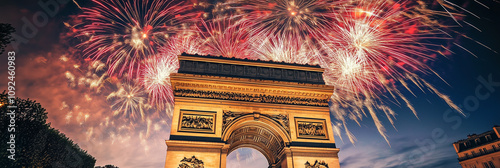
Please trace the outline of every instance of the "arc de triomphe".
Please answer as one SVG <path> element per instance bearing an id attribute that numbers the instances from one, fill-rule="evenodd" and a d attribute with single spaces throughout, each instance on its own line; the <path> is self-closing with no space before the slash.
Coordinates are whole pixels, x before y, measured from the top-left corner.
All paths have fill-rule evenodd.
<path id="1" fill-rule="evenodd" d="M 322 77 L 323 69 L 317 66 L 281 63 L 275 62 L 182 54 L 179 58 L 180 67 L 177 73 L 171 75 L 171 82 L 175 98 L 175 104 L 172 122 L 170 139 L 165 142 L 168 146 L 165 167 L 170 168 L 184 167 L 225 168 L 227 155 L 236 149 L 243 147 L 253 148 L 261 152 L 266 158 L 271 168 L 312 168 L 320 167 L 339 168 L 338 149 L 335 144 L 329 113 L 328 102 L 334 87 L 325 85 Z"/>

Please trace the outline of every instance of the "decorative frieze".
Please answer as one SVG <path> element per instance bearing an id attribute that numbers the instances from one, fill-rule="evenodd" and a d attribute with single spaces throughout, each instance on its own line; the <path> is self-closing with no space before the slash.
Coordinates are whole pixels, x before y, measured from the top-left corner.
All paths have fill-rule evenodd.
<path id="1" fill-rule="evenodd" d="M 247 92 L 262 93 L 269 94 L 290 95 L 296 96 L 311 97 L 320 97 L 327 98 L 330 96 L 327 94 L 322 94 L 314 92 L 308 91 L 299 91 L 285 90 L 281 88 L 274 89 L 270 88 L 247 87 L 237 86 L 224 85 L 210 84 L 198 83 L 178 82 L 173 82 L 174 89 L 183 89 L 196 88 L 200 89 L 203 88 L 211 90 L 226 90 L 234 92 Z"/>
<path id="2" fill-rule="evenodd" d="M 187 97 L 201 98 L 214 99 L 231 100 L 251 102 L 270 103 L 281 104 L 300 105 L 313 106 L 328 107 L 328 99 L 305 98 L 299 97 L 280 96 L 257 94 L 252 94 L 228 92 L 216 91 L 195 90 L 187 89 L 179 89 L 175 88 L 174 91 L 174 96 Z"/>

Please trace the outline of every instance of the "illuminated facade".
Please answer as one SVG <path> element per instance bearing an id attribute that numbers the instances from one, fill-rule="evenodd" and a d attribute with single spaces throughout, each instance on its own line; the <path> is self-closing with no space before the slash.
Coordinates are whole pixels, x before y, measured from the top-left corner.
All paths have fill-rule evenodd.
<path id="1" fill-rule="evenodd" d="M 457 153 L 459 162 L 463 168 L 500 168 L 500 126 L 494 126 L 493 130 L 489 131 L 479 134 L 468 135 L 468 138 L 457 142 L 453 143 L 453 145 Z"/>
<path id="2" fill-rule="evenodd" d="M 247 147 L 260 151 L 266 158 L 271 168 L 339 168 L 338 149 L 335 144 L 330 118 L 328 102 L 333 91 L 333 87 L 325 85 L 322 77 L 323 69 L 318 66 L 302 65 L 206 56 L 188 55 L 182 54 L 179 58 L 180 67 L 178 73 L 170 75 L 175 98 L 175 105 L 172 120 L 170 140 L 165 141 L 168 147 L 165 168 L 189 168 L 193 167 L 216 168 L 225 168 L 227 155 L 238 148 Z"/>

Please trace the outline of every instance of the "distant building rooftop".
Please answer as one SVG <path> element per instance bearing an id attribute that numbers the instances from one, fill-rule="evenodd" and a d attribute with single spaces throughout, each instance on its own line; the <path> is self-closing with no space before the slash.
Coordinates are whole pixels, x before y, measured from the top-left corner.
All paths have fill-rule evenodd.
<path id="1" fill-rule="evenodd" d="M 489 131 L 479 134 L 472 134 L 468 135 L 466 139 L 463 139 L 453 143 L 453 145 L 458 156 L 458 160 L 460 165 L 464 168 L 491 168 L 500 167 L 500 133 L 499 135 L 500 127 L 494 125 L 493 130 Z"/>
<path id="2" fill-rule="evenodd" d="M 500 141 L 500 134 L 499 136 L 500 127 L 495 125 L 493 128 L 493 130 L 489 131 L 479 134 L 473 134 L 467 135 L 467 138 L 465 139 L 460 140 L 454 143 L 455 149 L 456 147 L 457 152 L 461 152 L 470 149 L 488 144 L 493 142 Z"/>

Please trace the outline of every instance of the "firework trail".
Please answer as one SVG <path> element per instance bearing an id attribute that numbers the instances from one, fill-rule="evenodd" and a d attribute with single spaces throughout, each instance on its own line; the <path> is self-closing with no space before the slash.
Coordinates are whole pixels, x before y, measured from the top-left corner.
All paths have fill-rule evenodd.
<path id="1" fill-rule="evenodd" d="M 78 46 L 83 52 L 85 56 L 95 60 L 104 60 L 109 67 L 108 71 L 110 75 L 117 73 L 119 77 L 126 72 L 131 77 L 139 73 L 139 69 L 141 61 L 157 53 L 157 47 L 162 46 L 171 35 L 177 33 L 181 24 L 180 20 L 187 20 L 188 15 L 181 15 L 181 12 L 185 11 L 186 6 L 181 6 L 180 3 L 175 4 L 171 2 L 158 0 L 129 0 L 125 1 L 117 0 L 94 0 L 95 6 L 87 8 L 82 8 L 83 12 L 79 17 L 82 21 L 81 28 L 76 28 L 77 37 L 84 39 Z"/>

